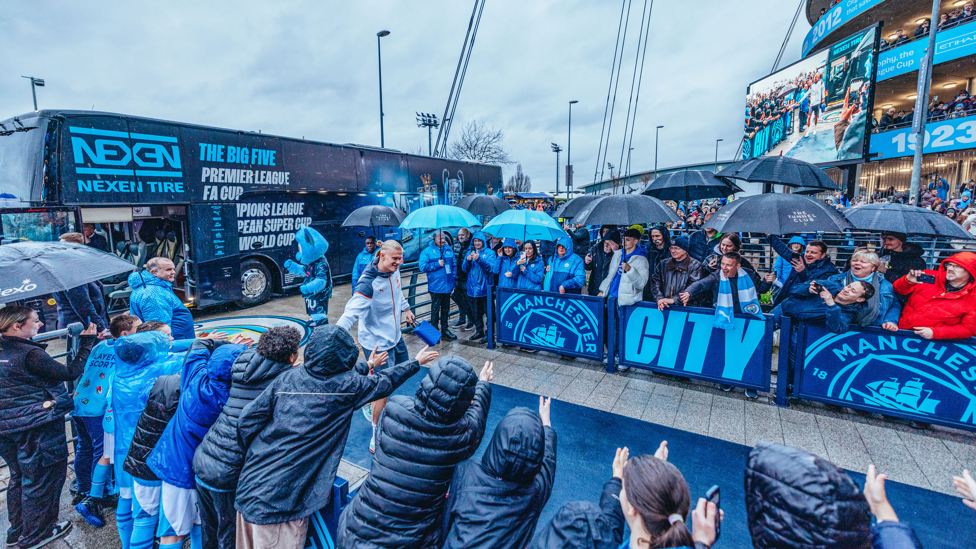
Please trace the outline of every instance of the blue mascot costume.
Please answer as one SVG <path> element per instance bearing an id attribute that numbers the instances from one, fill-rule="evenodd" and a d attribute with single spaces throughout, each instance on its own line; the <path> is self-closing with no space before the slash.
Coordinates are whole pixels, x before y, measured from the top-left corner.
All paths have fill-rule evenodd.
<path id="1" fill-rule="evenodd" d="M 300 289 L 305 300 L 307 313 L 311 318 L 310 326 L 316 326 L 328 324 L 328 310 L 329 300 L 332 296 L 333 290 L 331 271 L 325 255 L 329 246 L 328 241 L 317 231 L 309 227 L 300 227 L 296 234 L 295 239 L 299 246 L 299 250 L 296 256 L 297 263 L 290 260 L 285 261 L 284 268 L 293 275 L 306 277 Z"/>

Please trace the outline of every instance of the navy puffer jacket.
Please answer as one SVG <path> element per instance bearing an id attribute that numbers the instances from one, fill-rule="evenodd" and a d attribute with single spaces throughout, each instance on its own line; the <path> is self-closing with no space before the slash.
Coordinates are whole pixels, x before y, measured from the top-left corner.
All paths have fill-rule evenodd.
<path id="1" fill-rule="evenodd" d="M 866 549 L 871 547 L 871 516 L 869 507 L 859 487 L 843 470 L 820 458 L 802 450 L 761 440 L 750 453 L 745 473 L 745 487 L 748 524 L 755 549 L 789 547 L 799 549 Z"/>
<path id="2" fill-rule="evenodd" d="M 556 513 L 548 525 L 543 528 L 530 547 L 534 549 L 618 549 L 621 544 L 625 521 L 619 499 L 622 484 L 620 479 L 613 478 L 605 483 L 601 494 L 599 507 L 588 501 L 575 501 L 564 504 Z"/>
<path id="3" fill-rule="evenodd" d="M 244 460 L 244 455 L 238 443 L 237 433 L 240 414 L 244 407 L 255 399 L 280 374 L 290 368 L 291 364 L 276 362 L 264 357 L 252 348 L 239 355 L 232 365 L 231 375 L 232 381 L 229 396 L 219 416 L 195 452 L 193 460 L 193 468 L 195 475 L 208 486 L 220 490 L 235 490 Z"/>
<path id="4" fill-rule="evenodd" d="M 462 358 L 450 355 L 435 363 L 423 380 L 414 397 L 399 395 L 391 397 L 380 418 L 376 436 L 376 451 L 369 476 L 340 517 L 337 546 L 346 549 L 375 548 L 440 548 L 440 521 L 446 500 L 445 496 L 458 464 L 470 458 L 477 449 L 484 434 L 491 393 L 490 385 L 479 381 L 471 365 Z"/>
<path id="5" fill-rule="evenodd" d="M 556 432 L 550 427 L 543 427 L 540 416 L 534 411 L 520 407 L 512 410 L 500 421 L 481 459 L 464 462 L 458 467 L 451 485 L 445 517 L 447 531 L 444 548 L 502 548 L 523 549 L 531 540 L 540 514 L 551 494 L 556 470 Z"/>

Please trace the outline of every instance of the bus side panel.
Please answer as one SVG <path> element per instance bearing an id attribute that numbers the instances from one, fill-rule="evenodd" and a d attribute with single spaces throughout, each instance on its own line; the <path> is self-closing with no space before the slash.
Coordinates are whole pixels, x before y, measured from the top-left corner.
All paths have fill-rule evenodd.
<path id="1" fill-rule="evenodd" d="M 281 140 L 281 147 L 284 165 L 290 173 L 288 191 L 300 191 L 305 190 L 339 192 L 354 192 L 359 190 L 357 175 L 357 160 L 359 156 L 357 149 L 314 143 L 306 143 L 287 140 Z"/>
<path id="2" fill-rule="evenodd" d="M 240 259 L 236 204 L 190 205 L 191 243 L 191 256 L 193 260 L 191 276 L 196 285 L 192 293 L 198 306 L 202 307 L 239 300 L 241 296 Z"/>

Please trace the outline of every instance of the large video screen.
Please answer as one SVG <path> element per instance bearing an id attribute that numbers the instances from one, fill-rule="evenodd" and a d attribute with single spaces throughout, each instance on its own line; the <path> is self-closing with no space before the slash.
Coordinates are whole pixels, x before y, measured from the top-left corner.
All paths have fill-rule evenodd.
<path id="1" fill-rule="evenodd" d="M 750 158 L 766 155 L 782 155 L 821 165 L 858 161 L 864 158 L 869 130 L 866 123 L 872 108 L 877 49 L 877 27 L 872 27 L 839 42 L 750 85 L 747 90 L 743 158 Z"/>

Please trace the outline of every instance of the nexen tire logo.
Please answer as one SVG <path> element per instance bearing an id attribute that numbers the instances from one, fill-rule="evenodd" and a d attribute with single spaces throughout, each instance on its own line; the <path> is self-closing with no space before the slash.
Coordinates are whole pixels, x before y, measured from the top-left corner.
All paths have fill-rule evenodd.
<path id="1" fill-rule="evenodd" d="M 178 141 L 176 137 L 76 127 L 69 127 L 71 138 L 74 162 L 77 166 L 75 170 L 77 174 L 106 175 L 117 175 L 182 178 L 182 170 Z M 97 167 L 81 167 L 86 163 L 85 156 Z M 98 137 L 91 142 L 81 135 Z M 124 168 L 134 163 L 136 167 L 132 169 Z"/>

